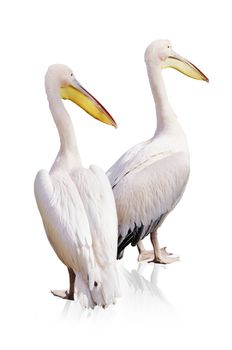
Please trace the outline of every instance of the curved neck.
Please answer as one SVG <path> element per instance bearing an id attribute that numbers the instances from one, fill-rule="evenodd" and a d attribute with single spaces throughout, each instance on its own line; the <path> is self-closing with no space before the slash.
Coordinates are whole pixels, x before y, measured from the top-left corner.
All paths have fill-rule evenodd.
<path id="1" fill-rule="evenodd" d="M 76 142 L 75 134 L 71 119 L 64 106 L 59 94 L 59 87 L 56 86 L 48 81 L 46 81 L 45 84 L 48 101 L 50 110 L 59 133 L 60 141 L 60 149 L 56 161 L 61 158 L 65 158 L 67 159 L 71 156 L 77 158 L 80 162 L 80 158 Z"/>
<path id="2" fill-rule="evenodd" d="M 150 85 L 155 103 L 156 108 L 157 122 L 157 131 L 160 131 L 169 126 L 170 122 L 172 122 L 175 117 L 175 115 L 169 103 L 162 75 L 161 69 L 158 63 L 156 62 L 152 62 L 148 61 L 147 63 L 146 61 L 147 67 L 147 69 Z"/>

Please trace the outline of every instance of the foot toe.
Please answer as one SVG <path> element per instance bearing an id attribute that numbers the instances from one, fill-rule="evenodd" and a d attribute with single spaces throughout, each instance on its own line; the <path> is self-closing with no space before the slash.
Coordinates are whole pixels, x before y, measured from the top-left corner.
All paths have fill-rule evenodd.
<path id="1" fill-rule="evenodd" d="M 138 257 L 138 261 L 141 262 L 147 260 L 154 259 L 154 252 L 152 251 L 144 251 L 140 253 Z"/>
<path id="2" fill-rule="evenodd" d="M 177 256 L 173 257 L 175 256 L 167 256 L 165 257 L 164 256 L 156 258 L 151 261 L 149 261 L 149 263 L 152 262 L 159 264 L 169 264 L 174 262 L 179 261 L 179 257 Z"/>
<path id="3" fill-rule="evenodd" d="M 63 299 L 72 300 L 74 300 L 74 296 L 69 293 L 69 291 L 65 290 L 51 290 L 51 293 L 55 296 L 59 297 Z"/>

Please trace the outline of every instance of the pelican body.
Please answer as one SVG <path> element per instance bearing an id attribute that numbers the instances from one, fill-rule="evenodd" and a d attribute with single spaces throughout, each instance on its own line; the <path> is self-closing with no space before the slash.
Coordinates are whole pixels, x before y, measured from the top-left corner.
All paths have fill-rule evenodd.
<path id="1" fill-rule="evenodd" d="M 70 279 L 70 287 L 68 291 L 53 291 L 54 295 L 64 298 L 74 300 L 75 285 L 80 303 L 84 308 L 99 305 L 103 307 L 115 302 L 115 298 L 119 295 L 119 285 L 116 265 L 117 243 L 117 214 L 113 195 L 108 178 L 100 168 L 93 165 L 88 169 L 83 168 L 76 142 L 74 131 L 71 120 L 60 98 L 69 99 L 77 104 L 95 118 L 105 123 L 116 127 L 116 123 L 102 105 L 80 85 L 69 68 L 63 65 L 51 65 L 45 77 L 45 85 L 50 109 L 59 133 L 60 141 L 60 150 L 49 172 L 41 169 L 36 176 L 34 185 L 36 201 L 42 218 L 45 230 L 49 241 L 60 260 L 67 266 Z"/>
<path id="2" fill-rule="evenodd" d="M 154 136 L 147 141 L 139 143 L 126 152 L 107 172 L 114 194 L 118 216 L 118 258 L 123 257 L 123 252 L 128 244 L 138 245 L 139 253 L 139 260 L 151 259 L 157 263 L 169 263 L 179 259 L 167 252 L 165 248 L 160 249 L 157 237 L 157 231 L 167 216 L 175 207 L 182 197 L 188 180 L 190 168 L 189 151 L 185 135 L 168 100 L 161 69 L 171 67 L 178 70 L 188 76 L 196 79 L 209 81 L 201 71 L 188 61 L 173 51 L 170 41 L 164 40 L 159 40 L 151 43 L 145 51 L 145 60 L 150 84 L 156 107 L 157 121 L 157 126 Z M 154 251 L 146 252 L 141 241 L 150 233 Z"/>

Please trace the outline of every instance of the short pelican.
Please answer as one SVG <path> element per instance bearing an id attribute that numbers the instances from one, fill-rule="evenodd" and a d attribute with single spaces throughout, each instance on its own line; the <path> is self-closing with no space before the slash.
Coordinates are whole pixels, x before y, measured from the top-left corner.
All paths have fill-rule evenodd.
<path id="1" fill-rule="evenodd" d="M 112 190 L 108 178 L 100 168 L 92 165 L 89 169 L 83 168 L 77 146 L 74 131 L 71 120 L 60 98 L 69 99 L 81 107 L 93 117 L 105 123 L 116 127 L 115 121 L 100 103 L 90 94 L 85 90 L 75 78 L 73 73 L 67 66 L 55 64 L 49 67 L 45 77 L 45 86 L 51 112 L 60 137 L 60 149 L 50 171 L 43 170 L 39 171 L 35 179 L 34 189 L 37 203 L 48 239 L 60 260 L 67 266 L 70 280 L 70 287 L 68 291 L 53 291 L 54 295 L 67 299 L 74 300 L 75 284 L 79 301 L 83 307 L 93 307 L 97 305 L 104 307 L 114 302 L 119 294 L 119 285 L 116 265 L 117 245 L 117 214 Z"/>
<path id="2" fill-rule="evenodd" d="M 118 216 L 118 258 L 122 258 L 124 249 L 128 244 L 137 245 L 139 252 L 139 261 L 149 259 L 157 263 L 168 264 L 179 259 L 173 255 L 167 252 L 165 248 L 160 248 L 157 237 L 157 231 L 167 216 L 175 207 L 183 195 L 189 176 L 189 153 L 185 135 L 169 103 L 161 71 L 164 68 L 171 67 L 194 79 L 208 81 L 207 77 L 196 67 L 191 63 L 173 51 L 171 44 L 168 40 L 159 40 L 151 43 L 145 51 L 145 60 L 151 88 L 156 107 L 157 121 L 157 128 L 152 138 L 133 147 L 129 150 L 109 169 L 107 174 L 112 186 L 115 198 Z M 141 241 L 150 233 L 153 250 L 149 252 L 145 250 Z"/>

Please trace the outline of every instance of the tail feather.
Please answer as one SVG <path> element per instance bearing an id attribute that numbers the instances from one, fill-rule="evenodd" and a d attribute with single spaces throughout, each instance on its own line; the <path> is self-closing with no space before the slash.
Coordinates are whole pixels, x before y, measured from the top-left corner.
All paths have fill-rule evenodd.
<path id="1" fill-rule="evenodd" d="M 78 272 L 77 274 L 76 272 L 76 282 L 77 296 L 82 308 L 94 308 L 95 304 L 91 295 L 91 293 L 88 284 L 83 278 L 82 274 Z"/>
<path id="2" fill-rule="evenodd" d="M 83 308 L 93 308 L 97 305 L 105 307 L 111 304 L 115 304 L 117 298 L 120 297 L 120 289 L 119 278 L 116 263 L 113 263 L 101 269 L 97 267 L 89 271 L 88 280 L 84 279 L 82 274 L 78 272 L 76 274 L 76 283 L 77 295 L 80 303 Z"/>
<path id="3" fill-rule="evenodd" d="M 97 305 L 103 306 L 107 306 L 116 302 L 116 297 L 117 299 L 120 295 L 120 290 L 119 279 L 116 265 L 115 263 L 108 266 L 107 266 L 101 270 L 101 276 L 102 282 L 99 288 L 94 288 L 91 292 L 92 297 L 94 301 Z"/>
<path id="4" fill-rule="evenodd" d="M 100 286 L 102 282 L 102 280 L 99 269 L 98 267 L 95 267 L 88 271 L 88 275 L 89 287 L 90 291 L 91 291 L 95 288 Z"/>

